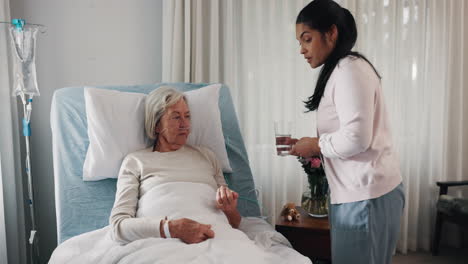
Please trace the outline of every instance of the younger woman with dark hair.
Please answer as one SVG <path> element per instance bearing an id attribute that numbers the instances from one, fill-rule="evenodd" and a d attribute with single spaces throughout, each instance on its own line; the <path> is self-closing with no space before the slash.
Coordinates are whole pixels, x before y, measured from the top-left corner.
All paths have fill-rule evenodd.
<path id="1" fill-rule="evenodd" d="M 388 118 L 385 107 L 379 74 L 370 62 L 362 55 L 352 50 L 357 38 L 357 31 L 354 19 L 350 12 L 331 0 L 314 0 L 301 10 L 296 20 L 296 35 L 301 47 L 300 52 L 313 69 L 322 66 L 313 95 L 304 103 L 308 111 L 317 111 L 317 127 L 318 137 L 305 137 L 298 140 L 291 150 L 291 154 L 303 157 L 322 156 L 330 190 L 330 204 L 329 213 L 331 229 L 332 253 L 332 263 L 337 264 L 368 263 L 389 264 L 396 246 L 405 200 L 398 159 L 392 143 Z"/>

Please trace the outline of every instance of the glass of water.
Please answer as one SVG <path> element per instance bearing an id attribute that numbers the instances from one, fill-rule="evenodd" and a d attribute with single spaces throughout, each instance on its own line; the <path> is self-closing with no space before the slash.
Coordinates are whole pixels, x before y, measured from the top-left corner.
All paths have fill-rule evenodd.
<path id="1" fill-rule="evenodd" d="M 290 121 L 276 121 L 275 120 L 274 125 L 276 144 L 277 155 L 282 156 L 287 156 L 292 147 L 291 137 L 292 129 L 292 122 Z"/>

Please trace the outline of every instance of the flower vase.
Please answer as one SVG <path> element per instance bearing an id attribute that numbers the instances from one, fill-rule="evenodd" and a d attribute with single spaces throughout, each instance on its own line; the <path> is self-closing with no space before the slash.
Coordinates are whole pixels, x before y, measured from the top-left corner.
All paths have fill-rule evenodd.
<path id="1" fill-rule="evenodd" d="M 313 180 L 314 181 L 309 181 L 309 190 L 305 191 L 302 196 L 301 203 L 302 208 L 312 217 L 328 217 L 328 183 L 325 176 L 321 177 L 320 176 Z"/>

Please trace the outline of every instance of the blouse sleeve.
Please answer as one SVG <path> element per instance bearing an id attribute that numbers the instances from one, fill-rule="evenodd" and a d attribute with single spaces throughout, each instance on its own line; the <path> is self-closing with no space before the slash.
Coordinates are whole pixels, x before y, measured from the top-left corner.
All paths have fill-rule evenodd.
<path id="1" fill-rule="evenodd" d="M 127 155 L 123 162 L 118 177 L 116 195 L 114 205 L 109 219 L 112 232 L 111 232 L 113 240 L 121 244 L 125 244 L 133 241 L 139 239 L 151 237 L 160 237 L 160 229 L 159 227 L 160 221 L 148 218 L 135 218 L 138 203 L 139 195 L 140 177 L 137 160 Z"/>
<path id="2" fill-rule="evenodd" d="M 339 158 L 343 159 L 351 157 L 367 150 L 371 144 L 373 134 L 376 88 L 379 84 L 379 81 L 372 69 L 358 60 L 356 60 L 344 66 L 337 75 L 334 89 L 333 98 L 340 124 L 340 128 L 336 131 L 332 133 L 325 133 L 320 136 L 319 145 L 324 156 L 330 158 Z"/>
<path id="3" fill-rule="evenodd" d="M 201 147 L 202 152 L 203 152 L 212 164 L 215 172 L 214 177 L 218 187 L 223 186 L 227 186 L 222 169 L 222 167 L 216 156 L 213 151 L 207 148 L 203 147 Z"/>

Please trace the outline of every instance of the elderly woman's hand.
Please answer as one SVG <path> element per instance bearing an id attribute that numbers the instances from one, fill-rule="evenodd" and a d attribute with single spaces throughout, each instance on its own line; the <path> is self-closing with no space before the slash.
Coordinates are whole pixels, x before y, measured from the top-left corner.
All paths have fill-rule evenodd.
<path id="1" fill-rule="evenodd" d="M 217 189 L 216 198 L 217 208 L 221 209 L 227 217 L 230 224 L 233 228 L 238 228 L 240 224 L 241 218 L 240 214 L 237 209 L 237 203 L 239 196 L 237 192 L 230 190 L 227 186 L 222 186 Z"/>
<path id="2" fill-rule="evenodd" d="M 215 236 L 214 232 L 211 228 L 211 225 L 202 224 L 193 220 L 186 218 L 174 220 L 169 221 L 169 229 L 171 237 L 180 239 L 184 242 L 188 244 L 199 243 Z"/>
<path id="3" fill-rule="evenodd" d="M 237 192 L 231 190 L 227 187 L 226 186 L 222 186 L 217 189 L 216 197 L 217 207 L 226 213 L 230 213 L 236 211 L 237 209 L 237 201 L 239 196 Z"/>

